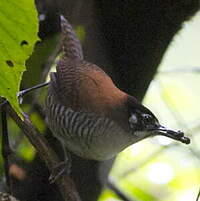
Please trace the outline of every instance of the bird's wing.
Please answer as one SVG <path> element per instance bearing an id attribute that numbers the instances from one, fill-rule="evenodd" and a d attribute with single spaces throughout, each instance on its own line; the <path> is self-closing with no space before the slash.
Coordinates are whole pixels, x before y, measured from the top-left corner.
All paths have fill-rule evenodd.
<path id="1" fill-rule="evenodd" d="M 95 65 L 88 62 L 82 60 L 63 58 L 58 62 L 57 67 L 57 74 L 51 78 L 53 87 L 52 87 L 57 95 L 59 100 L 61 104 L 71 108 L 76 111 L 83 111 L 95 113 L 102 114 L 108 113 L 110 108 L 112 108 L 116 105 L 121 103 L 119 102 L 124 98 L 125 94 L 115 86 L 111 79 L 105 72 Z"/>

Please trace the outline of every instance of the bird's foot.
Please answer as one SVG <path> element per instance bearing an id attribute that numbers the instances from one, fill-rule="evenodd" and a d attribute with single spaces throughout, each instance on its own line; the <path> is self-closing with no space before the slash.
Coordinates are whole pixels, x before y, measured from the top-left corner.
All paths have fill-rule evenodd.
<path id="1" fill-rule="evenodd" d="M 71 171 L 71 161 L 67 159 L 67 160 L 61 162 L 54 167 L 49 178 L 49 182 L 52 183 L 53 183 L 62 176 L 66 174 L 67 175 L 69 175 Z"/>
<path id="2" fill-rule="evenodd" d="M 46 82 L 48 83 L 44 83 L 36 85 L 30 88 L 26 89 L 23 90 L 18 92 L 17 95 L 20 105 L 21 104 L 23 103 L 23 96 L 27 94 L 27 93 L 36 89 L 38 89 L 45 86 L 49 85 L 50 82 Z"/>

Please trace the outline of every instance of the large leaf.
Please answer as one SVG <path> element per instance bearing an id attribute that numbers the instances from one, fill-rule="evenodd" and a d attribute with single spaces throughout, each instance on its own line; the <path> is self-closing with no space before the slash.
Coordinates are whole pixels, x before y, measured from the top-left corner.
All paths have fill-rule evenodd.
<path id="1" fill-rule="evenodd" d="M 22 75 L 25 70 L 25 62 L 31 54 L 35 43 L 38 39 L 37 32 L 38 34 L 38 23 L 37 12 L 35 8 L 34 0 L 0 0 L 0 95 L 6 98 L 17 112 L 20 114 L 20 109 L 16 95 L 19 90 Z"/>

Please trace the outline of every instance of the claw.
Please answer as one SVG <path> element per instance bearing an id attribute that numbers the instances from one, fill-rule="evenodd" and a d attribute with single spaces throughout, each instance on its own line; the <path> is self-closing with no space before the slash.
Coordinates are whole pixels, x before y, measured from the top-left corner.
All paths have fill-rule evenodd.
<path id="1" fill-rule="evenodd" d="M 68 159 L 66 160 L 61 162 L 54 167 L 49 178 L 49 182 L 52 184 L 53 183 L 62 176 L 66 174 L 69 175 L 71 171 L 71 163 Z"/>

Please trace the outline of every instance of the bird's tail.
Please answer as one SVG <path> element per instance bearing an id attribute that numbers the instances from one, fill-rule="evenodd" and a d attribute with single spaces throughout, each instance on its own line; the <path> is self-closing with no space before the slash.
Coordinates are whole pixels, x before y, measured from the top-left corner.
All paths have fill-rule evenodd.
<path id="1" fill-rule="evenodd" d="M 83 55 L 82 48 L 80 42 L 77 37 L 72 27 L 66 19 L 61 14 L 60 18 L 61 22 L 62 38 L 62 43 L 64 54 L 64 56 L 70 58 L 74 58 L 83 59 Z"/>

